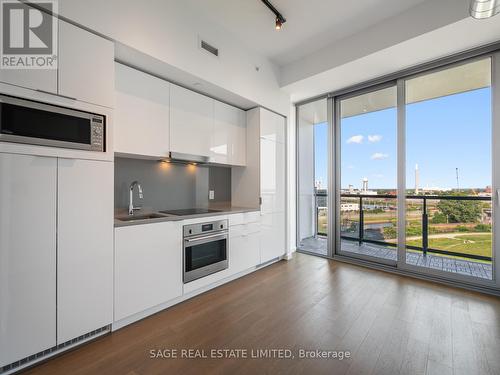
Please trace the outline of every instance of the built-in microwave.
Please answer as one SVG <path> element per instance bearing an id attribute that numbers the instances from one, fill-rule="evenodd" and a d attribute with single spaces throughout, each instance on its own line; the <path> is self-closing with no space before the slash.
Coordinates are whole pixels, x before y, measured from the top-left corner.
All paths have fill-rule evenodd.
<path id="1" fill-rule="evenodd" d="M 0 95 L 0 141 L 84 150 L 105 152 L 105 116 L 23 99 L 4 95 Z"/>

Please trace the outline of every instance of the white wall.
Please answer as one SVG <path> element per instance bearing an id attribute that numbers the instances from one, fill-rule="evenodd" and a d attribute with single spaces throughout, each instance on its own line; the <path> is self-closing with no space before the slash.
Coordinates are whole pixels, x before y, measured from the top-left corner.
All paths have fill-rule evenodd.
<path id="1" fill-rule="evenodd" d="M 253 52 L 232 37 L 231 33 L 208 21 L 194 9 L 189 9 L 185 2 L 177 0 L 150 0 L 146 1 L 130 0 L 59 0 L 59 14 L 79 24 L 173 66 L 239 95 L 255 103 L 269 108 L 288 117 L 290 103 L 289 95 L 280 89 L 278 79 L 278 71 L 268 60 Z M 217 58 L 198 48 L 198 41 L 200 36 L 220 49 L 220 56 Z"/>

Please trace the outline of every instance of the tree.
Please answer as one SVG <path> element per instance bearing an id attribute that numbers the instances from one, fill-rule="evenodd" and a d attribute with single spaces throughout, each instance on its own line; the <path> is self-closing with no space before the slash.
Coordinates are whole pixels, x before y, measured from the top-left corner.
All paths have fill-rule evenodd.
<path id="1" fill-rule="evenodd" d="M 481 206 L 480 202 L 475 201 L 455 200 L 441 200 L 437 205 L 438 210 L 444 215 L 448 217 L 448 222 L 454 223 L 478 222 L 481 217 Z"/>
<path id="2" fill-rule="evenodd" d="M 436 212 L 433 216 L 431 220 L 431 223 L 436 224 L 442 224 L 447 222 L 447 218 L 446 215 L 441 212 Z"/>

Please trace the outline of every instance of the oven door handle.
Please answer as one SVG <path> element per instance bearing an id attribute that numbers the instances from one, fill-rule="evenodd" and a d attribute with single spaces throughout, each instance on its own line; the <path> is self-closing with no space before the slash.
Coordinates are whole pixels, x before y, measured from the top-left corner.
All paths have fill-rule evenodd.
<path id="1" fill-rule="evenodd" d="M 214 234 L 200 237 L 192 238 L 188 238 L 184 239 L 187 243 L 195 242 L 207 239 L 219 237 L 222 239 L 227 238 L 227 233 L 222 233 L 224 234 L 219 233 L 218 234 Z"/>

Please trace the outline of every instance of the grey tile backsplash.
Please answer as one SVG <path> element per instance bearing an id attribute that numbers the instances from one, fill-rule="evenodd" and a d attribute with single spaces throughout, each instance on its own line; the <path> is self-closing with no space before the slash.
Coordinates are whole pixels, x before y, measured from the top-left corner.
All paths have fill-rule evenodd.
<path id="1" fill-rule="evenodd" d="M 206 207 L 211 203 L 231 203 L 231 168 L 208 166 L 197 166 L 168 163 L 162 163 L 158 161 L 124 158 L 115 158 L 115 208 L 123 208 L 128 206 L 130 183 L 135 180 L 139 181 L 143 189 L 143 200 L 138 199 L 137 189 L 134 193 L 134 204 L 155 209 L 173 209 L 197 207 Z M 209 201 L 209 189 L 215 190 L 215 199 Z"/>

